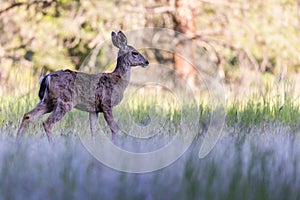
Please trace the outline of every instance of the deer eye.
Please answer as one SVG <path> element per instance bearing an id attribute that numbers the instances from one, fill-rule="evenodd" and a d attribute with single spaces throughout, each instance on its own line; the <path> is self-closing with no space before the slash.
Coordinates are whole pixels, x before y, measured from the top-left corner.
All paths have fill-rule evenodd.
<path id="1" fill-rule="evenodd" d="M 133 56 L 137 56 L 138 54 L 138 52 L 133 51 L 132 54 Z"/>

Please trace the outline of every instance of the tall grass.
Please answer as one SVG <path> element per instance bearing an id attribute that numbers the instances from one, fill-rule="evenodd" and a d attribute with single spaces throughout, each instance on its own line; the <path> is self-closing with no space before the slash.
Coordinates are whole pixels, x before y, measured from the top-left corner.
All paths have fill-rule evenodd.
<path id="1" fill-rule="evenodd" d="M 227 119 L 227 127 L 238 127 L 246 132 L 250 130 L 251 128 L 259 126 L 263 126 L 266 124 L 271 123 L 288 126 L 295 131 L 299 128 L 300 112 L 299 96 L 298 95 L 289 84 L 283 84 L 283 88 L 273 87 L 266 87 L 265 91 L 254 92 L 249 98 L 240 100 L 235 99 L 227 104 Z"/>
<path id="2" fill-rule="evenodd" d="M 281 94 L 269 88 L 263 93 L 255 93 L 248 99 L 227 101 L 226 110 L 226 127 L 231 128 L 237 128 L 238 131 L 244 133 L 255 127 L 262 127 L 266 124 L 271 123 L 290 127 L 292 131 L 297 131 L 299 127 L 300 113 L 299 99 L 288 92 Z M 190 121 L 199 121 L 205 124 L 209 124 L 211 115 L 214 108 L 206 102 L 198 102 L 197 105 L 188 102 L 181 104 L 169 97 L 157 96 L 138 96 L 132 96 L 130 100 L 126 100 L 120 105 L 115 108 L 114 112 L 118 122 L 130 127 L 133 124 L 147 125 L 151 122 L 163 123 L 161 122 L 177 123 L 181 121 L 183 117 L 188 117 Z M 18 97 L 8 95 L 4 97 L 0 97 L 0 129 L 11 135 L 15 134 L 17 128 L 22 118 L 23 114 L 33 108 L 38 103 L 38 98 L 34 95 Z M 75 123 L 88 120 L 87 113 L 77 110 L 73 110 L 65 116 L 63 120 L 56 125 L 56 130 L 61 133 L 70 132 Z M 28 134 L 35 133 L 41 131 L 40 123 L 48 116 L 44 116 L 29 126 Z M 106 126 L 106 123 L 100 115 L 100 126 Z M 68 132 L 63 130 L 68 128 Z M 193 114 L 197 111 L 197 115 Z"/>

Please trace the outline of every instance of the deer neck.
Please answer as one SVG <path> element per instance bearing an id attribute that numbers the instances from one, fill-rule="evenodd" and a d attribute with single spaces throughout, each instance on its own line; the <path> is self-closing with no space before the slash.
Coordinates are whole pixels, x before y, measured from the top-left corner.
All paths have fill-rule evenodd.
<path id="1" fill-rule="evenodd" d="M 129 63 L 125 58 L 124 56 L 119 56 L 117 60 L 117 65 L 115 69 L 112 73 L 119 75 L 121 78 L 120 86 L 126 88 L 128 85 L 130 81 L 131 67 Z"/>

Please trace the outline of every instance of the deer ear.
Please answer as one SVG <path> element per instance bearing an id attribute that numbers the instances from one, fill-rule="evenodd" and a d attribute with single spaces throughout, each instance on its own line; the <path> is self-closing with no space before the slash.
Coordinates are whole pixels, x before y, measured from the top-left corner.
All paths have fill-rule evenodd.
<path id="1" fill-rule="evenodd" d="M 114 32 L 111 33 L 112 41 L 112 42 L 114 45 L 115 46 L 119 48 L 121 48 L 121 46 L 120 46 L 117 34 Z"/>
<path id="2" fill-rule="evenodd" d="M 127 39 L 125 35 L 122 31 L 119 31 L 118 34 L 119 39 L 120 43 L 121 44 L 123 45 L 121 46 L 127 46 Z"/>

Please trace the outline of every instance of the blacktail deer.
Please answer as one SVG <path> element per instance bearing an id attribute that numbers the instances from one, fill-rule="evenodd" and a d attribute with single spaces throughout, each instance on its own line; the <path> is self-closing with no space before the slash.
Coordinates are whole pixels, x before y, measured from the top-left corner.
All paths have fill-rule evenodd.
<path id="1" fill-rule="evenodd" d="M 22 121 L 17 134 L 17 141 L 21 137 L 22 133 L 27 125 L 42 115 L 47 113 L 51 113 L 47 119 L 43 122 L 43 126 L 46 132 L 49 142 L 52 142 L 53 128 L 56 122 L 60 121 L 68 111 L 74 108 L 89 112 L 90 125 L 92 136 L 96 135 L 95 134 L 98 117 L 98 113 L 102 112 L 107 123 L 112 133 L 113 139 L 118 129 L 117 125 L 114 120 L 112 108 L 121 102 L 125 90 L 129 84 L 131 69 L 132 66 L 140 66 L 144 67 L 149 64 L 148 60 L 135 49 L 131 46 L 127 45 L 127 39 L 123 32 L 119 31 L 118 33 L 112 32 L 112 43 L 119 49 L 116 67 L 112 73 L 89 74 L 68 70 L 62 70 L 51 73 L 42 78 L 40 82 L 40 87 L 39 94 L 40 101 L 34 109 L 29 112 L 24 114 Z"/>

